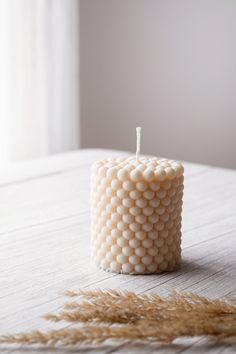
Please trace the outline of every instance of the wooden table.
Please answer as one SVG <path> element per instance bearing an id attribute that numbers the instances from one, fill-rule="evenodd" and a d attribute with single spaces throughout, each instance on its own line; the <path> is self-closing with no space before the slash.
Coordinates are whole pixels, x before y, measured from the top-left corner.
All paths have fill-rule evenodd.
<path id="1" fill-rule="evenodd" d="M 236 295 L 236 171 L 186 163 L 183 221 L 183 261 L 181 270 L 173 273 L 149 276 L 139 276 L 117 275 L 101 271 L 90 265 L 89 256 L 90 225 L 89 218 L 89 179 L 91 163 L 97 159 L 121 154 L 120 152 L 101 150 L 81 150 L 35 161 L 18 164 L 0 173 L 0 282 L 1 286 L 0 301 L 0 332 L 5 333 L 37 329 L 44 330 L 52 328 L 51 324 L 44 321 L 40 315 L 50 312 L 56 311 L 65 300 L 62 294 L 65 289 L 114 288 L 124 290 L 132 290 L 138 293 L 151 292 L 166 294 L 172 289 L 192 291 L 214 298 Z M 134 343 L 123 343 L 119 345 L 103 345 L 99 347 L 84 347 L 68 350 L 39 349 L 37 353 L 65 352 L 128 353 L 234 353 L 236 348 L 229 345 L 216 345 L 203 338 L 195 338 L 191 340 L 180 340 L 164 349 L 157 346 Z M 1 346 L 0 353 L 36 353 L 35 349 Z"/>

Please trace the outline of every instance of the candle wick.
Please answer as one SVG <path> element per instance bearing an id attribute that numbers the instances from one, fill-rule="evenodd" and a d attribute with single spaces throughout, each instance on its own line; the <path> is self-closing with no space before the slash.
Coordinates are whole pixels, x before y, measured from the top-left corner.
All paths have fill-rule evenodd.
<path id="1" fill-rule="evenodd" d="M 141 133 L 141 127 L 136 127 L 136 136 L 137 134 L 136 143 L 136 160 L 138 163 L 139 159 L 140 149 Z"/>

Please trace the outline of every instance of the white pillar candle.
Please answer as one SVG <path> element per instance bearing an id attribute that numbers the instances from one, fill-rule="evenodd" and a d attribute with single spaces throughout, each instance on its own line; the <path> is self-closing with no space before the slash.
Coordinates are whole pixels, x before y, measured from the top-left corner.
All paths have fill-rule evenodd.
<path id="1" fill-rule="evenodd" d="M 181 219 L 183 188 L 183 167 L 180 162 L 156 157 L 139 156 L 140 144 L 140 129 L 137 127 L 137 147 L 136 156 L 118 158 L 96 161 L 92 168 L 91 185 L 92 253 L 92 257 L 98 267 L 111 272 L 134 274 L 141 274 L 158 273 L 164 271 L 172 271 L 179 266 L 181 258 Z"/>

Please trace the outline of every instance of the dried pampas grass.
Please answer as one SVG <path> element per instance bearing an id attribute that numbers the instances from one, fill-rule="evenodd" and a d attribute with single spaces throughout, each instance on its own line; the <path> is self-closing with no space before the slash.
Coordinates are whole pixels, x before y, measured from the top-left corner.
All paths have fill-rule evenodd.
<path id="1" fill-rule="evenodd" d="M 107 340 L 117 340 L 121 341 L 132 340 L 138 340 L 163 343 L 170 343 L 175 339 L 180 337 L 209 336 L 219 340 L 236 338 L 236 300 L 211 300 L 195 294 L 173 292 L 168 298 L 163 298 L 156 294 L 146 295 L 138 295 L 132 292 L 104 291 L 67 291 L 65 295 L 73 298 L 78 297 L 78 301 L 67 302 L 63 307 L 62 311 L 57 314 L 48 314 L 43 317 L 52 322 L 64 321 L 73 323 L 86 324 L 78 328 L 59 330 L 54 330 L 44 333 L 37 331 L 12 335 L 0 336 L 0 343 L 8 343 L 53 345 L 58 344 L 67 345 L 103 343 Z"/>

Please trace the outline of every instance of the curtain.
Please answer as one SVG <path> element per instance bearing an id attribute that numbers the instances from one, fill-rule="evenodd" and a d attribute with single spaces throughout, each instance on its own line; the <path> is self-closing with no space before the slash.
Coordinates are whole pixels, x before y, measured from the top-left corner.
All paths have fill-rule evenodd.
<path id="1" fill-rule="evenodd" d="M 16 160 L 33 158 L 78 148 L 80 143 L 79 120 L 80 111 L 79 106 L 79 0 L 0 0 L 0 164 Z"/>

